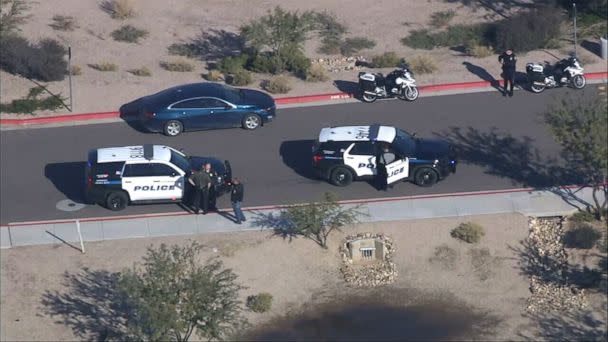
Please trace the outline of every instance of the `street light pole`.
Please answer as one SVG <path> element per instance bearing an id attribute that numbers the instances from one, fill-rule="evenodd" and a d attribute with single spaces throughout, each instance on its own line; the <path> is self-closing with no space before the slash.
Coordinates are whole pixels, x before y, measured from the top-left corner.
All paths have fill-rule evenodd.
<path id="1" fill-rule="evenodd" d="M 68 66 L 69 84 L 70 102 L 69 109 L 71 113 L 73 110 L 73 105 L 72 86 L 72 77 L 71 58 L 71 46 L 68 46 Z"/>
<path id="2" fill-rule="evenodd" d="M 576 14 L 576 4 L 573 0 L 572 6 L 573 4 L 573 15 L 574 33 L 574 56 L 577 57 L 577 33 Z"/>

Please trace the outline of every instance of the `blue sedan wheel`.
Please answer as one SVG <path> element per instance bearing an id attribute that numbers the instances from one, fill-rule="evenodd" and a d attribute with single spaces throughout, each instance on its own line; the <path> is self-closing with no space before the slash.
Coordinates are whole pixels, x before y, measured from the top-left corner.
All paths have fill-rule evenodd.
<path id="1" fill-rule="evenodd" d="M 170 120 L 165 123 L 164 127 L 164 131 L 165 135 L 170 136 L 176 136 L 182 133 L 183 129 L 183 126 L 181 122 L 176 120 Z"/>
<path id="2" fill-rule="evenodd" d="M 243 128 L 249 130 L 253 130 L 257 128 L 261 125 L 261 118 L 257 115 L 253 114 L 249 114 L 244 117 L 242 124 Z"/>

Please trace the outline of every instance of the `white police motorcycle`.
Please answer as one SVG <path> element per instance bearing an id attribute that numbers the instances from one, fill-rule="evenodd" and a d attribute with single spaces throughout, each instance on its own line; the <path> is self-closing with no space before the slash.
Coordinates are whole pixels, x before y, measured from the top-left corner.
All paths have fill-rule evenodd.
<path id="1" fill-rule="evenodd" d="M 396 97 L 402 100 L 413 101 L 417 99 L 419 94 L 414 78 L 406 64 L 385 76 L 381 73 L 359 72 L 359 87 L 361 98 L 364 102 L 370 103 L 375 101 L 379 98 L 385 98 Z"/>
<path id="2" fill-rule="evenodd" d="M 572 57 L 561 60 L 552 66 L 548 64 L 543 65 L 538 63 L 530 63 L 526 64 L 526 71 L 528 79 L 530 83 L 530 89 L 535 93 L 539 93 L 543 91 L 547 88 L 551 88 L 563 86 L 571 86 L 576 89 L 581 89 L 585 87 L 586 83 L 586 79 L 584 75 L 582 66 L 576 57 L 572 56 Z"/>

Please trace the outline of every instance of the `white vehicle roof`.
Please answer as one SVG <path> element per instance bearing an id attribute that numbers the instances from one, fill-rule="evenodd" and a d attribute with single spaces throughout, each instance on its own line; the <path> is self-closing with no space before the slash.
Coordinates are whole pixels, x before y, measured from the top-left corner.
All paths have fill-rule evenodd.
<path id="1" fill-rule="evenodd" d="M 319 142 L 336 141 L 379 141 L 392 143 L 396 135 L 396 131 L 395 127 L 385 126 L 373 125 L 371 126 L 352 126 L 328 127 L 321 129 L 319 136 Z"/>
<path id="2" fill-rule="evenodd" d="M 144 152 L 144 145 L 138 145 L 136 146 L 115 147 L 109 148 L 101 148 L 97 150 L 97 162 L 100 163 L 114 162 L 131 161 L 159 160 L 164 161 L 170 161 L 171 157 L 171 152 L 173 149 L 169 147 L 161 145 L 146 145 L 146 147 L 151 146 L 152 156 L 146 156 Z"/>

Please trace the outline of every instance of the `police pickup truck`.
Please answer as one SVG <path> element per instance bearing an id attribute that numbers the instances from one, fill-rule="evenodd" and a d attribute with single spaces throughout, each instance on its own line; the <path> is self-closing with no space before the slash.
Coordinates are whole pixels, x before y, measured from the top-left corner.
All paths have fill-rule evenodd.
<path id="1" fill-rule="evenodd" d="M 85 170 L 86 186 L 85 195 L 88 203 L 100 203 L 111 210 L 116 211 L 124 209 L 129 203 L 149 203 L 180 202 L 188 198 L 189 185 L 187 179 L 193 170 L 200 170 L 203 164 L 210 163 L 217 176 L 213 181 L 213 186 L 218 196 L 226 192 L 231 178 L 231 168 L 228 161 L 222 162 L 216 158 L 187 156 L 182 152 L 167 146 L 146 144 L 147 145 L 104 148 L 96 149 L 89 151 L 87 164 Z"/>
<path id="2" fill-rule="evenodd" d="M 444 141 L 419 138 L 395 127 L 376 125 L 369 126 L 348 126 L 323 128 L 320 132 L 319 137 L 313 147 L 313 167 L 320 178 L 324 179 L 337 186 L 346 186 L 356 179 L 368 179 L 377 176 L 377 160 L 383 146 L 390 153 L 395 156 L 394 160 L 386 164 L 387 184 L 391 184 L 403 180 L 409 180 L 420 186 L 431 186 L 451 173 L 455 172 L 457 163 L 454 149 L 450 144 Z"/>

